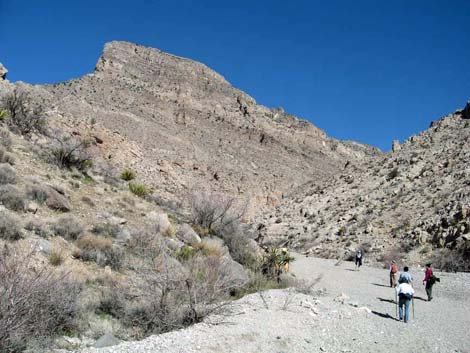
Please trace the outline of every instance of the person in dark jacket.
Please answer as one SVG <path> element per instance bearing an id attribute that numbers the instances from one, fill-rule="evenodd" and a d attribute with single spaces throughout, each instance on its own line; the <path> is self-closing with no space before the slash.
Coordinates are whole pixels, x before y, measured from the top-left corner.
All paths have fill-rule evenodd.
<path id="1" fill-rule="evenodd" d="M 356 253 L 355 260 L 356 270 L 359 270 L 360 266 L 361 268 L 363 257 L 362 251 L 360 248 Z"/>

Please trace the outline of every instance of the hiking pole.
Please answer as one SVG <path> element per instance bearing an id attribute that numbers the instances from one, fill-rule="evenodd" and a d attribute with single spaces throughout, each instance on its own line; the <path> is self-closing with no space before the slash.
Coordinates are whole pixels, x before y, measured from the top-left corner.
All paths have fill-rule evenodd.
<path id="1" fill-rule="evenodd" d="M 396 290 L 394 288 L 396 300 L 396 317 L 398 320 L 399 315 L 398 314 L 398 294 Z"/>

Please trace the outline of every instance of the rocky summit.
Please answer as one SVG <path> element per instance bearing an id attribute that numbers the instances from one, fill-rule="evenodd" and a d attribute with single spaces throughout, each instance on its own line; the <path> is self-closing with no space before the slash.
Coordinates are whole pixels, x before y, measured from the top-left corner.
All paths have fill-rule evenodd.
<path id="1" fill-rule="evenodd" d="M 102 155 L 119 167 L 130 166 L 146 179 L 162 197 L 170 199 L 180 196 L 192 188 L 203 185 L 219 191 L 250 198 L 259 209 L 267 208 L 278 204 L 287 191 L 310 180 L 325 180 L 340 171 L 346 162 L 357 163 L 367 156 L 380 154 L 377 149 L 362 144 L 335 140 L 310 123 L 287 113 L 281 108 L 271 109 L 258 104 L 252 97 L 232 86 L 220 75 L 201 63 L 162 52 L 162 51 L 125 42 L 111 42 L 106 45 L 93 73 L 80 78 L 57 84 L 41 86 L 49 103 L 63 115 L 65 124 L 78 124 L 88 119 L 96 120 L 96 134 L 103 134 Z"/>

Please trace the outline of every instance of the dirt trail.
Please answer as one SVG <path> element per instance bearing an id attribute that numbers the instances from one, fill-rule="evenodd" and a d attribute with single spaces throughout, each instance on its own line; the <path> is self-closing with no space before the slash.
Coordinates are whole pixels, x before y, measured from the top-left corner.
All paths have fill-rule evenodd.
<path id="1" fill-rule="evenodd" d="M 415 319 L 406 324 L 395 319 L 396 315 L 395 294 L 393 289 L 389 287 L 388 270 L 364 266 L 358 271 L 354 271 L 354 263 L 344 262 L 337 266 L 335 261 L 298 256 L 291 269 L 299 278 L 307 278 L 318 273 L 324 274 L 320 286 L 325 287 L 331 295 L 343 292 L 350 297 L 350 302 L 357 302 L 359 306 L 366 306 L 373 312 L 366 317 L 337 322 L 337 336 L 343 335 L 345 343 L 355 352 L 387 352 L 391 351 L 410 352 L 470 352 L 470 274 L 458 273 L 459 274 L 435 273 L 442 281 L 434 286 L 434 299 L 430 302 L 425 301 L 426 295 L 422 281 L 424 275 L 423 270 L 410 269 L 414 280 L 413 285 L 416 291 L 414 304 L 415 308 Z"/>
<path id="2" fill-rule="evenodd" d="M 87 349 L 82 352 L 117 353 L 143 353 L 148 352 L 185 353 L 198 352 L 241 353 L 343 352 L 389 352 L 412 353 L 449 352 L 470 353 L 470 274 L 437 274 L 442 280 L 435 287 L 435 298 L 431 303 L 420 299 L 426 297 L 422 284 L 423 273 L 411 270 L 417 290 L 415 304 L 415 318 L 406 324 L 395 319 L 394 291 L 388 285 L 388 271 L 365 266 L 359 271 L 354 271 L 354 265 L 348 261 L 338 264 L 334 261 L 296 255 L 296 260 L 292 265 L 292 272 L 299 279 L 314 279 L 321 275 L 321 281 L 315 286 L 314 294 L 305 295 L 289 290 L 268 291 L 264 294 L 265 304 L 258 293 L 248 296 L 235 303 L 233 315 L 223 318 L 212 318 L 207 322 L 195 325 L 187 329 L 151 337 L 139 342 L 130 342 L 104 349 Z M 338 300 L 343 292 L 350 299 Z"/>

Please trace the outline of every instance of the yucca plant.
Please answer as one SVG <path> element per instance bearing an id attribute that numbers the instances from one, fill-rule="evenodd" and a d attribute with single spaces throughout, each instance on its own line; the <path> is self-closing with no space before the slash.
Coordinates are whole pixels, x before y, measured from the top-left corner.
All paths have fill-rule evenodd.
<path id="1" fill-rule="evenodd" d="M 279 283 L 282 272 L 286 271 L 290 262 L 291 262 L 295 259 L 286 250 L 273 247 L 268 249 L 263 259 L 263 263 L 262 268 L 264 273 L 270 277 L 277 280 Z"/>

